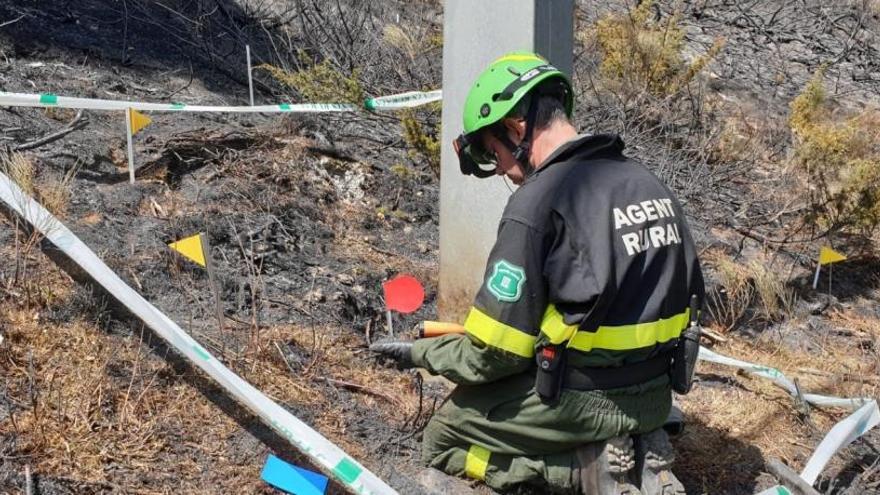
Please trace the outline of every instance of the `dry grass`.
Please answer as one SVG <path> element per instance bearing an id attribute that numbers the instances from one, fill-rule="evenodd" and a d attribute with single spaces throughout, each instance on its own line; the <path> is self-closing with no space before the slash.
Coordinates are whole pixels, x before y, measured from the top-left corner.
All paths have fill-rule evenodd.
<path id="1" fill-rule="evenodd" d="M 165 448 L 169 439 L 155 436 L 157 424 L 163 422 L 174 409 L 166 404 L 158 404 L 155 389 L 142 373 L 140 346 L 131 340 L 121 347 L 116 347 L 88 322 L 76 321 L 49 329 L 35 324 L 28 312 L 7 311 L 4 316 L 13 329 L 8 335 L 11 348 L 7 352 L 5 375 L 11 378 L 10 396 L 30 398 L 28 407 L 14 415 L 0 427 L 4 433 L 16 435 L 19 454 L 33 457 L 36 471 L 93 482 L 109 482 L 104 471 L 114 461 L 133 466 L 154 463 Z M 109 367 L 131 366 L 132 376 L 128 387 L 114 386 Z"/>
<path id="2" fill-rule="evenodd" d="M 748 273 L 744 266 L 735 262 L 723 254 L 709 251 L 704 258 L 704 263 L 714 268 L 719 283 L 711 289 L 706 306 L 712 321 L 721 331 L 726 332 L 735 327 L 744 317 L 754 296 L 754 289 L 750 283 Z"/>
<path id="3" fill-rule="evenodd" d="M 737 108 L 729 109 L 730 115 L 719 124 L 721 128 L 716 139 L 716 143 L 710 150 L 712 160 L 716 162 L 735 162 L 752 158 L 754 154 L 754 148 L 761 145 L 760 125 L 750 116 L 746 116 L 743 111 Z"/>
<path id="4" fill-rule="evenodd" d="M 20 153 L 14 152 L 10 153 L 4 152 L 0 154 L 0 170 L 21 188 L 27 194 L 32 195 L 34 191 L 34 171 L 33 164 Z"/>
<path id="5" fill-rule="evenodd" d="M 141 342 L 140 330 L 126 336 L 107 333 L 88 310 L 59 323 L 45 320 L 45 315 L 74 305 L 75 284 L 38 253 L 31 252 L 27 280 L 38 280 L 52 294 L 28 298 L 13 297 L 27 287 L 21 283 L 8 285 L 5 299 L 0 299 L 0 327 L 5 328 L 5 341 L 0 348 L 0 372 L 6 379 L 5 395 L 15 404 L 12 415 L 0 421 L 0 438 L 8 455 L 43 478 L 64 478 L 130 493 L 257 493 L 267 491 L 258 474 L 269 448 L 245 432 L 240 425 L 206 397 L 199 380 L 178 371 Z M 347 430 L 361 418 L 352 417 L 352 410 L 371 411 L 391 425 L 403 426 L 419 410 L 419 400 L 410 377 L 388 369 L 363 365 L 364 342 L 347 330 L 336 327 L 308 327 L 287 326 L 264 329 L 245 351 L 228 353 L 227 364 L 238 374 L 279 403 L 297 410 L 309 410 L 308 423 L 356 458 L 369 464 L 373 448 Z M 306 351 L 307 360 L 302 368 L 293 368 L 277 349 L 289 347 Z M 246 327 L 231 330 L 247 332 Z"/>
<path id="6" fill-rule="evenodd" d="M 32 267 L 31 273 L 41 271 L 40 280 L 58 294 L 53 298 L 40 300 L 11 297 L 0 302 L 0 320 L 6 330 L 6 341 L 0 349 L 0 369 L 6 380 L 5 394 L 14 405 L 12 413 L 0 423 L 0 438 L 11 439 L 12 456 L 40 476 L 73 479 L 109 489 L 124 486 L 126 493 L 171 493 L 184 488 L 194 493 L 212 491 L 202 485 L 206 460 L 198 464 L 193 461 L 221 448 L 238 428 L 234 421 L 217 412 L 216 408 L 160 359 L 143 346 L 138 334 L 123 338 L 107 334 L 90 314 L 82 314 L 61 324 L 43 319 L 44 314 L 60 310 L 73 303 L 68 297 L 76 289 L 70 281 L 45 259 L 42 265 Z M 238 477 L 249 482 L 253 492 L 258 466 L 212 460 L 231 481 Z"/>
<path id="7" fill-rule="evenodd" d="M 768 380 L 723 366 L 704 362 L 699 364 L 699 372 L 705 379 L 711 375 L 733 378 L 729 385 L 709 386 L 704 382 L 682 401 L 682 407 L 689 419 L 689 431 L 677 441 L 680 462 L 677 471 L 686 478 L 698 481 L 705 493 L 729 492 L 735 486 L 748 491 L 757 476 L 764 471 L 763 462 L 771 457 L 778 457 L 797 470 L 801 469 L 821 439 L 835 423 L 850 413 L 841 409 L 812 407 L 808 421 L 801 417 L 788 393 Z M 875 359 L 859 349 L 856 341 L 830 336 L 815 343 L 822 349 L 817 353 L 796 352 L 781 344 L 765 339 L 752 343 L 733 340 L 715 349 L 719 353 L 747 361 L 779 369 L 790 379 L 796 379 L 803 392 L 845 397 L 876 397 L 880 391 Z M 831 318 L 871 335 L 880 335 L 880 321 L 848 313 L 837 313 Z M 842 458 L 839 454 L 831 463 L 840 463 Z"/>
<path id="8" fill-rule="evenodd" d="M 406 30 L 395 24 L 389 24 L 384 27 L 382 35 L 383 41 L 400 50 L 412 61 L 414 60 L 423 49 L 423 44 L 425 40 L 416 38 Z"/>
<path id="9" fill-rule="evenodd" d="M 844 327 L 854 332 L 860 333 L 872 339 L 880 338 L 880 320 L 851 311 L 836 311 L 830 314 L 831 321 L 839 324 Z"/>
<path id="10" fill-rule="evenodd" d="M 706 307 L 711 319 L 711 324 L 722 332 L 727 332 L 742 324 L 757 320 L 769 323 L 791 318 L 796 301 L 795 291 L 786 285 L 786 281 L 776 269 L 766 261 L 755 259 L 745 263 L 735 261 L 725 254 L 715 251 L 709 251 L 703 258 L 704 263 L 712 267 L 717 278 L 717 284 L 711 288 Z"/>
<path id="11" fill-rule="evenodd" d="M 846 397 L 867 397 L 877 395 L 878 381 L 863 379 L 876 375 L 876 365 L 871 357 L 860 350 L 855 339 L 843 339 L 838 336 L 828 334 L 813 341 L 821 350 L 815 354 L 795 351 L 782 344 L 763 339 L 754 344 L 738 341 L 734 341 L 721 351 L 745 360 L 779 369 L 790 378 L 798 380 L 803 390 L 807 392 Z M 755 387 L 764 387 L 769 395 L 769 389 L 777 389 L 785 397 L 787 393 L 763 378 L 753 378 L 761 383 Z"/>
<path id="12" fill-rule="evenodd" d="M 71 196 L 70 186 L 76 172 L 76 168 L 72 168 L 60 179 L 51 178 L 46 180 L 43 184 L 38 187 L 36 199 L 51 213 L 57 218 L 62 219 L 66 217 L 67 211 Z"/>
<path id="13" fill-rule="evenodd" d="M 409 376 L 388 369 L 364 365 L 363 356 L 358 356 L 365 351 L 363 341 L 337 328 L 323 326 L 315 328 L 292 326 L 279 326 L 260 333 L 256 344 L 247 353 L 236 358 L 233 368 L 239 375 L 278 403 L 308 409 L 317 414 L 310 425 L 352 456 L 370 468 L 371 446 L 359 442 L 348 431 L 352 406 L 378 412 L 392 424 L 402 425 L 417 413 L 419 404 Z M 306 350 L 307 359 L 298 366 L 281 353 L 288 348 Z M 339 394 L 345 391 L 349 393 L 344 401 Z"/>
<path id="14" fill-rule="evenodd" d="M 14 152 L 0 151 L 0 170 L 19 186 L 25 194 L 35 199 L 57 218 L 65 218 L 70 199 L 70 185 L 77 171 L 78 167 L 73 167 L 59 179 L 51 176 L 40 179 L 37 175 L 33 162 L 22 153 Z M 37 219 L 39 230 L 52 230 L 53 224 L 48 219 Z M 28 240 L 28 244 L 34 244 L 42 238 L 35 232 Z M 25 198 L 19 200 L 24 202 Z"/>
<path id="15" fill-rule="evenodd" d="M 0 435 L 12 435 L 16 440 L 14 455 L 26 459 L 35 473 L 112 486 L 124 486 L 127 493 L 213 493 L 220 487 L 228 493 L 255 493 L 263 489 L 258 472 L 268 450 L 259 442 L 250 444 L 254 451 L 241 458 L 231 458 L 232 440 L 243 435 L 239 425 L 216 407 L 165 362 L 150 353 L 135 335 L 122 339 L 107 334 L 91 322 L 79 320 L 49 329 L 33 318 L 33 312 L 4 309 L 0 314 L 10 328 L 0 367 L 10 386 L 7 393 L 21 403 L 15 414 L 0 424 Z M 344 404 L 319 377 L 334 378 L 380 392 L 403 391 L 394 403 L 367 393 L 350 394 L 363 408 L 378 410 L 400 424 L 415 414 L 419 403 L 407 378 L 399 373 L 358 364 L 353 352 L 357 344 L 346 339 L 321 341 L 308 374 L 293 376 L 271 342 L 299 342 L 301 347 L 312 346 L 310 329 L 276 328 L 261 334 L 266 341 L 249 355 L 232 358 L 238 373 L 277 402 L 316 413 L 311 425 L 358 460 L 370 458 L 368 447 L 347 434 L 351 403 Z M 216 473 L 217 486 L 204 485 L 205 469 Z"/>
<path id="16" fill-rule="evenodd" d="M 774 321 L 781 318 L 788 318 L 792 316 L 796 297 L 793 289 L 785 285 L 785 281 L 780 275 L 778 271 L 764 261 L 754 260 L 748 264 L 748 269 L 751 274 L 751 278 L 757 297 L 759 316 L 766 321 Z"/>

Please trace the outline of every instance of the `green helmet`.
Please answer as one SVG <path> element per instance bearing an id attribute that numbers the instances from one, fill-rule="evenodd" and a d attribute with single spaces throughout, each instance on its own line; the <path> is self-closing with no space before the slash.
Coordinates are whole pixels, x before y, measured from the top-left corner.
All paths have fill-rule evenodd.
<path id="1" fill-rule="evenodd" d="M 464 174 L 485 177 L 494 175 L 494 171 L 478 166 L 492 161 L 480 144 L 478 132 L 498 122 L 509 114 L 525 96 L 540 86 L 541 92 L 558 95 L 562 99 L 569 117 L 571 117 L 573 105 L 573 96 L 570 82 L 567 76 L 549 63 L 546 59 L 534 53 L 526 52 L 511 52 L 497 59 L 476 79 L 465 100 L 463 115 L 463 133 L 458 139 L 457 145 L 461 169 Z"/>

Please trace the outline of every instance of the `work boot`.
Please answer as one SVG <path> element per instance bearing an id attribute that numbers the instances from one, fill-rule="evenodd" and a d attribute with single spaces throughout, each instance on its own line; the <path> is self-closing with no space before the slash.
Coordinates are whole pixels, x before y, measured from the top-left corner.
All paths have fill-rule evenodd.
<path id="1" fill-rule="evenodd" d="M 635 452 L 633 446 L 633 440 L 628 436 L 618 436 L 605 441 L 593 442 L 578 448 L 576 452 L 578 462 L 577 475 L 581 491 L 584 495 L 641 495 L 639 490 L 628 477 L 635 466 Z"/>
<path id="2" fill-rule="evenodd" d="M 677 400 L 673 397 L 673 402 L 668 416 L 663 426 L 667 433 L 672 436 L 677 436 L 683 432 L 685 425 L 683 413 L 678 405 Z"/>
<path id="3" fill-rule="evenodd" d="M 636 441 L 636 458 L 638 466 L 637 470 L 642 495 L 685 495 L 685 491 L 683 486 L 670 470 L 674 460 L 674 451 L 666 431 L 662 427 L 651 432 L 639 436 Z"/>

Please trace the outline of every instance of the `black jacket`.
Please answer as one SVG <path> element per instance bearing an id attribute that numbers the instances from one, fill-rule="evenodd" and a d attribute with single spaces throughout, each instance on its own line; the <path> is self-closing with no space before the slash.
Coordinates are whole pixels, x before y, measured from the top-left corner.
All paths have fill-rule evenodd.
<path id="1" fill-rule="evenodd" d="M 704 291 L 702 275 L 682 208 L 669 189 L 643 165 L 622 155 L 624 144 L 618 136 L 601 135 L 576 138 L 558 148 L 511 196 L 503 214 L 482 285 L 465 324 L 470 342 L 455 343 L 456 353 L 468 353 L 467 346 L 480 356 L 459 355 L 470 373 L 485 365 L 477 381 L 488 381 L 529 368 L 536 348 L 548 342 L 569 346 L 569 366 L 611 367 L 640 361 L 672 347 L 687 322 L 690 295 L 695 294 L 702 300 Z M 459 368 L 450 374 L 459 375 L 462 367 L 428 350 L 418 355 L 438 372 Z M 435 343 L 436 350 L 450 344 Z"/>

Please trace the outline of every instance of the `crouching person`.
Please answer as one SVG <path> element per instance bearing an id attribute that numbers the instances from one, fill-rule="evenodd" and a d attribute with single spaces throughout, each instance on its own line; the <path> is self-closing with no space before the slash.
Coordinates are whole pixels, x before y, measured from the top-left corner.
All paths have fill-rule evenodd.
<path id="1" fill-rule="evenodd" d="M 465 322 L 466 333 L 408 342 L 393 341 L 374 344 L 370 349 L 398 360 L 402 365 L 422 367 L 458 384 L 447 401 L 436 413 L 424 431 L 423 460 L 428 465 L 452 475 L 477 478 L 499 492 L 532 486 L 536 493 L 628 494 L 684 493 L 669 469 L 673 453 L 662 427 L 671 407 L 670 361 L 691 316 L 691 298 L 703 299 L 703 278 L 682 208 L 669 189 L 642 165 L 623 155 L 624 144 L 617 135 L 578 135 L 570 120 L 574 98 L 568 78 L 537 54 L 515 52 L 497 59 L 480 75 L 467 96 L 464 109 L 464 133 L 453 142 L 463 173 L 481 178 L 502 174 L 519 186 L 506 205 L 481 286 Z"/>

